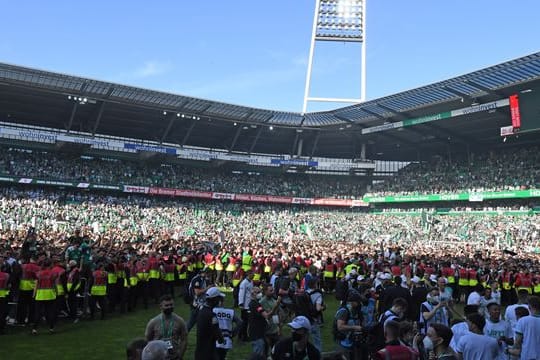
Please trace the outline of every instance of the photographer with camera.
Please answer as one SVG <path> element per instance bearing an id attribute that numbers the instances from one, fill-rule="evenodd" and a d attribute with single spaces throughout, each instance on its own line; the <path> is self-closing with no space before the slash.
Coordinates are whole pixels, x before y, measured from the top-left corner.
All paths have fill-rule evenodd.
<path id="1" fill-rule="evenodd" d="M 362 321 L 361 310 L 361 304 L 364 300 L 359 292 L 351 290 L 348 295 L 346 304 L 338 309 L 334 318 L 333 332 L 334 338 L 337 344 L 338 351 L 342 351 L 345 358 L 349 360 L 367 359 L 368 354 L 367 347 L 367 334 L 365 334 L 361 325 Z"/>
<path id="2" fill-rule="evenodd" d="M 160 308 L 162 313 L 150 320 L 146 326 L 145 337 L 148 342 L 155 340 L 162 340 L 167 343 L 168 359 L 182 359 L 187 347 L 187 330 L 185 322 L 181 317 L 174 313 L 174 300 L 169 294 L 161 296 L 160 301 Z"/>

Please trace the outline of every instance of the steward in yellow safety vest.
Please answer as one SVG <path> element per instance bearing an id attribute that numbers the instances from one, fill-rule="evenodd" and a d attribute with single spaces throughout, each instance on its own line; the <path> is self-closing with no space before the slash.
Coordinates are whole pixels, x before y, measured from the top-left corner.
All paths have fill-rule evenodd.
<path id="1" fill-rule="evenodd" d="M 10 276 L 7 272 L 3 272 L 2 269 L 4 266 L 4 257 L 0 253 L 0 335 L 4 334 L 5 332 L 6 319 L 8 312 L 8 295 L 9 297 Z"/>
<path id="2" fill-rule="evenodd" d="M 252 264 L 252 252 L 250 249 L 248 252 L 244 252 L 242 256 L 242 268 L 244 272 L 251 270 Z"/>
<path id="3" fill-rule="evenodd" d="M 57 295 L 56 288 L 56 281 L 57 275 L 51 270 L 52 262 L 50 259 L 45 259 L 43 262 L 41 271 L 37 272 L 36 277 L 36 286 L 34 290 L 34 297 L 36 304 L 36 308 L 35 319 L 32 330 L 33 335 L 37 335 L 37 328 L 42 317 L 45 316 L 49 328 L 49 332 L 53 333 L 56 320 L 56 308 L 55 303 Z"/>
<path id="4" fill-rule="evenodd" d="M 163 271 L 164 279 L 163 277 L 164 285 L 164 289 L 165 287 L 164 293 L 170 293 L 174 299 L 174 289 L 175 281 L 177 277 L 176 266 L 173 261 L 173 257 L 169 256 L 165 261 L 163 267 Z"/>
<path id="5" fill-rule="evenodd" d="M 17 322 L 20 324 L 24 324 L 27 318 L 29 323 L 35 318 L 35 306 L 33 296 L 36 283 L 36 273 L 42 269 L 36 264 L 36 259 L 32 257 L 28 263 L 22 263 L 21 268 L 22 272 L 19 284 L 19 292 L 17 310 Z"/>
<path id="6" fill-rule="evenodd" d="M 142 297 L 143 303 L 146 310 L 148 307 L 148 283 L 149 275 L 148 266 L 146 261 L 147 260 L 143 259 L 136 262 L 136 274 L 138 279 L 137 286 L 137 297 Z"/>
<path id="7" fill-rule="evenodd" d="M 105 319 L 105 314 L 107 310 L 107 285 L 108 273 L 104 269 L 105 267 L 103 263 L 98 263 L 97 268 L 92 274 L 91 288 L 90 293 L 91 294 L 90 301 L 90 309 L 91 319 L 93 319 L 95 314 L 96 306 L 98 303 L 101 309 L 101 319 Z"/>

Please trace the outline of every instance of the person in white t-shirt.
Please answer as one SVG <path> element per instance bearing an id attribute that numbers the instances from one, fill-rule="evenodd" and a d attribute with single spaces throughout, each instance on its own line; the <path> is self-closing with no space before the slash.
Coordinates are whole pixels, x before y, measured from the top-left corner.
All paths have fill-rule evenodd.
<path id="1" fill-rule="evenodd" d="M 484 334 L 494 339 L 498 342 L 499 348 L 499 355 L 498 360 L 507 360 L 507 356 L 505 353 L 507 346 L 513 344 L 513 339 L 511 336 L 511 331 L 510 326 L 506 320 L 502 320 L 500 316 L 501 314 L 501 309 L 500 305 L 495 302 L 487 304 L 487 309 L 489 316 L 486 320 L 486 324 L 484 328 Z"/>
<path id="2" fill-rule="evenodd" d="M 463 335 L 469 333 L 469 329 L 467 321 L 463 321 L 453 325 L 451 328 L 453 335 L 450 343 L 450 347 L 456 352 L 458 342 Z M 466 305 L 464 308 L 464 313 L 465 317 L 471 314 L 477 314 L 479 309 L 477 305 Z"/>
<path id="3" fill-rule="evenodd" d="M 528 300 L 529 311 L 531 315 L 520 318 L 516 325 L 515 331 L 516 335 L 514 348 L 506 351 L 512 355 L 519 355 L 521 360 L 535 360 L 540 359 L 540 297 L 536 296 L 531 296 Z"/>
<path id="4" fill-rule="evenodd" d="M 477 284 L 474 289 L 469 295 L 467 299 L 467 305 L 480 305 L 481 301 L 481 299 L 484 293 L 484 289 L 483 285 L 479 284 Z"/>
<path id="5" fill-rule="evenodd" d="M 216 317 L 218 321 L 219 327 L 222 333 L 223 337 L 225 341 L 221 343 L 218 341 L 216 341 L 216 347 L 218 354 L 220 360 L 226 360 L 227 352 L 233 347 L 233 343 L 232 338 L 233 338 L 242 322 L 235 313 L 233 309 L 223 307 L 225 298 L 221 296 L 217 307 L 213 308 L 212 310 Z"/>
<path id="6" fill-rule="evenodd" d="M 515 310 L 518 307 L 523 307 L 527 310 L 527 305 L 529 294 L 526 289 L 520 289 L 517 293 L 518 300 L 518 304 L 509 305 L 506 309 L 504 318 L 508 321 L 511 327 L 511 334 L 513 338 L 515 334 L 514 332 L 517 321 Z"/>
<path id="7" fill-rule="evenodd" d="M 463 335 L 459 340 L 456 351 L 459 359 L 462 360 L 493 360 L 498 358 L 499 354 L 499 347 L 496 340 L 483 334 L 483 329 L 486 322 L 485 318 L 479 314 L 472 314 L 467 317 L 470 333 Z"/>

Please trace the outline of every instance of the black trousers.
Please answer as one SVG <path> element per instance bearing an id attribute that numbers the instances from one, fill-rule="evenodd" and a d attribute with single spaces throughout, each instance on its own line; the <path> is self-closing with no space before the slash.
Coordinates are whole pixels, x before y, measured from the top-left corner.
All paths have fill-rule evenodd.
<path id="1" fill-rule="evenodd" d="M 137 285 L 137 289 L 136 294 L 138 300 L 138 298 L 142 299 L 144 307 L 146 310 L 148 307 L 148 292 L 149 286 L 147 281 L 139 281 Z"/>
<path id="2" fill-rule="evenodd" d="M 241 318 L 242 322 L 241 327 L 239 330 L 239 339 L 243 341 L 247 341 L 249 340 L 248 333 L 249 311 L 250 310 L 245 309 L 241 309 Z"/>
<path id="3" fill-rule="evenodd" d="M 35 312 L 35 308 L 33 296 L 33 290 L 19 290 L 19 296 L 17 310 L 17 323 L 24 324 L 26 317 L 29 323 L 34 322 Z"/>
<path id="4" fill-rule="evenodd" d="M 0 297 L 0 334 L 4 332 L 6 323 L 6 319 L 8 311 L 8 297 Z"/>
<path id="5" fill-rule="evenodd" d="M 43 315 L 45 316 L 48 327 L 53 330 L 56 322 L 56 299 L 54 300 L 35 300 L 35 315 L 33 327 L 34 330 L 37 329 Z"/>
<path id="6" fill-rule="evenodd" d="M 78 306 L 79 302 L 77 296 L 77 292 L 69 292 L 68 295 L 67 299 L 69 311 L 69 315 L 72 320 L 74 320 L 77 318 L 77 314 Z"/>
<path id="7" fill-rule="evenodd" d="M 96 306 L 98 303 L 101 309 L 101 319 L 105 319 L 105 314 L 107 310 L 107 296 L 103 295 L 104 296 L 100 296 L 92 295 L 90 298 L 90 315 L 93 320 L 94 316 L 97 306 Z"/>

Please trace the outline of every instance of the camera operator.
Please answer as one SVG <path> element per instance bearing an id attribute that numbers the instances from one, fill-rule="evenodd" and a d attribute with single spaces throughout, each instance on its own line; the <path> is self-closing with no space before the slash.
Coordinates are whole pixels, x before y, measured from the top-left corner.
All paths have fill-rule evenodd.
<path id="1" fill-rule="evenodd" d="M 347 297 L 347 302 L 345 306 L 339 308 L 335 315 L 334 324 L 334 338 L 337 343 L 337 348 L 344 353 L 345 358 L 349 360 L 367 359 L 368 353 L 366 346 L 367 336 L 363 331 L 361 313 L 361 304 L 364 299 L 357 291 L 350 291 Z"/>

